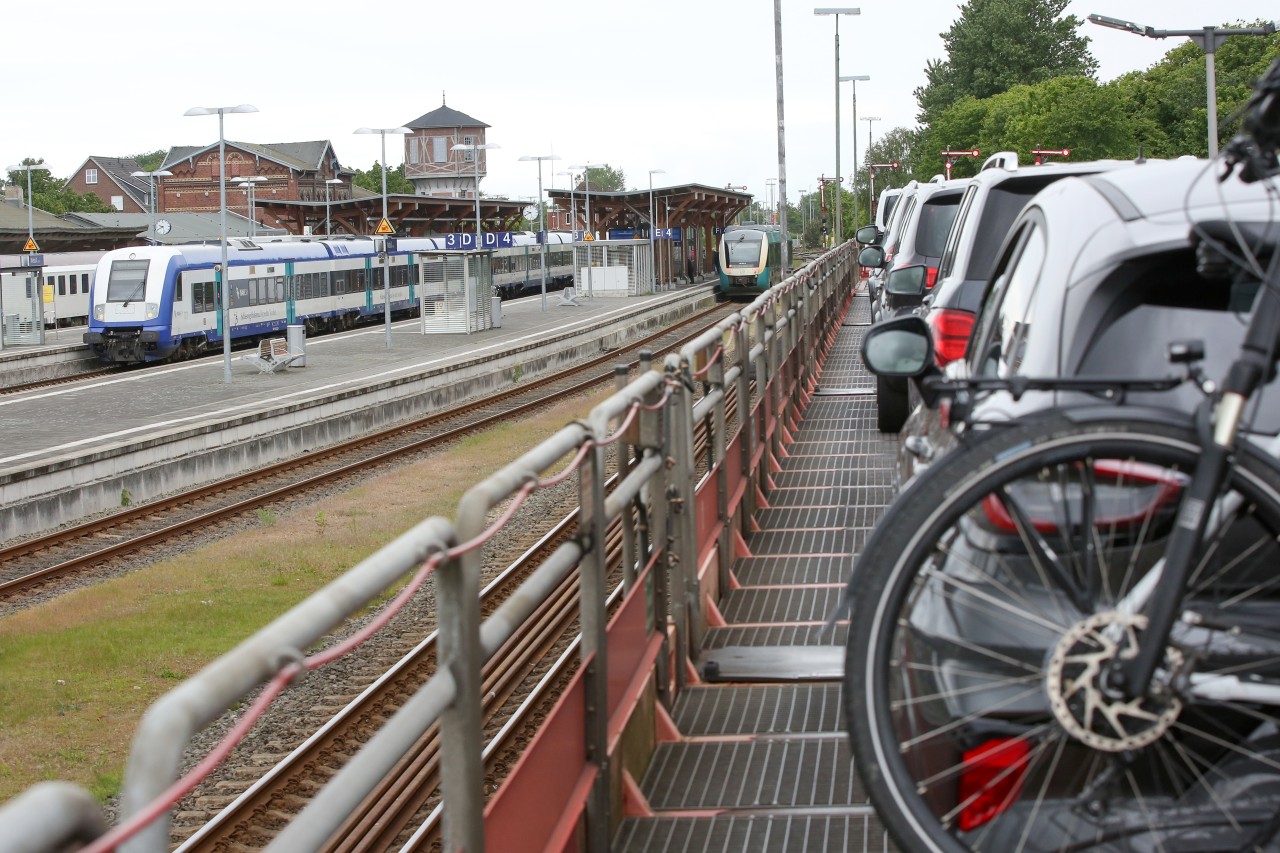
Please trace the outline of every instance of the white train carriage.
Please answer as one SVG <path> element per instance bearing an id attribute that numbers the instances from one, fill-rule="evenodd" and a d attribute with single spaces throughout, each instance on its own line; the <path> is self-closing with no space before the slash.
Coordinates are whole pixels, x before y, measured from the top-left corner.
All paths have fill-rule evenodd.
<path id="1" fill-rule="evenodd" d="M 217 292 L 217 271 L 222 256 L 218 246 L 144 246 L 106 252 L 98 262 L 85 341 L 105 362 L 136 363 L 187 357 L 222 344 L 224 323 Z M 232 342 L 278 334 L 289 324 L 304 323 L 309 335 L 352 327 L 365 319 L 379 319 L 385 314 L 383 272 L 372 238 L 349 238 L 268 240 L 233 239 L 228 244 L 228 288 Z M 446 237 L 402 238 L 388 258 L 390 307 L 393 313 L 413 311 L 424 277 L 424 253 L 446 250 Z M 494 293 L 510 296 L 537 291 L 541 285 L 539 253 L 541 249 L 534 234 L 516 234 L 511 245 L 494 250 Z M 572 235 L 551 233 L 547 245 L 548 291 L 573 280 Z"/>
<path id="2" fill-rule="evenodd" d="M 84 341 L 106 362 L 135 363 L 187 357 L 222 344 L 224 319 L 217 296 L 217 271 L 222 255 L 217 246 L 153 246 L 122 249 L 105 254 L 99 263 L 91 300 L 93 311 Z M 236 239 L 229 242 L 227 287 L 232 341 L 280 333 L 291 323 L 304 323 L 311 332 L 351 327 L 363 317 L 382 313 L 384 296 L 372 240 L 263 242 Z M 393 272 L 398 283 L 391 291 L 392 311 L 409 310 L 411 303 L 410 273 Z M 405 266 L 408 257 L 393 258 L 393 270 Z"/>
<path id="3" fill-rule="evenodd" d="M 97 264 L 104 252 L 100 251 L 46 254 L 46 264 L 43 270 L 43 297 L 44 322 L 46 327 L 62 327 L 86 324 L 89 312 L 90 287 Z"/>

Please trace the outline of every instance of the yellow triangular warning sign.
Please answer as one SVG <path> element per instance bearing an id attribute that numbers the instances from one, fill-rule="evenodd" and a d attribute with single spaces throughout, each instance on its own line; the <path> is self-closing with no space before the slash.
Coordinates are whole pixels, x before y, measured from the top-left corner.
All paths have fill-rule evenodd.
<path id="1" fill-rule="evenodd" d="M 594 241 L 593 233 L 589 231 L 584 234 L 583 241 Z"/>
<path id="2" fill-rule="evenodd" d="M 388 220 L 384 217 L 380 221 L 375 231 L 375 234 L 380 235 L 394 235 L 396 232 Z"/>
<path id="3" fill-rule="evenodd" d="M 25 243 L 23 249 L 26 252 L 39 252 L 40 250 L 33 237 L 29 237 Z"/>

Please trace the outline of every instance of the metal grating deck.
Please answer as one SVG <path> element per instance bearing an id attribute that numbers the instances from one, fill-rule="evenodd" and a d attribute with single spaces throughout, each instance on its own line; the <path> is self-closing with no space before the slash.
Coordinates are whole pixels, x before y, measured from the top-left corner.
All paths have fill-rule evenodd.
<path id="1" fill-rule="evenodd" d="M 726 590 L 715 607 L 726 624 L 705 630 L 698 667 L 706 682 L 682 690 L 671 715 L 682 739 L 660 744 L 639 787 L 653 814 L 625 818 L 613 843 L 615 853 L 666 851 L 887 851 L 894 850 L 858 782 L 843 727 L 840 693 L 848 620 L 830 621 L 843 597 L 854 559 L 892 495 L 896 439 L 883 436 L 875 429 L 874 380 L 862 364 L 859 349 L 869 312 L 865 297 L 856 297 L 822 370 L 818 392 L 800 418 L 750 531 L 742 531 L 747 552 L 733 561 L 734 588 Z"/>
<path id="2" fill-rule="evenodd" d="M 727 851 L 768 851 L 772 853 L 812 853 L 816 851 L 894 851 L 879 820 L 864 811 L 840 815 L 754 816 L 722 816 L 690 819 L 662 818 L 624 821 L 613 849 L 618 853 L 651 853 L 655 851 L 681 851 L 685 853 L 723 853 Z"/>
<path id="3" fill-rule="evenodd" d="M 868 806 L 868 800 L 855 774 L 846 736 L 800 738 L 763 736 L 753 740 L 701 741 L 660 744 L 646 776 L 645 793 L 651 807 L 656 810 L 696 811 L 772 807 L 796 808 Z"/>

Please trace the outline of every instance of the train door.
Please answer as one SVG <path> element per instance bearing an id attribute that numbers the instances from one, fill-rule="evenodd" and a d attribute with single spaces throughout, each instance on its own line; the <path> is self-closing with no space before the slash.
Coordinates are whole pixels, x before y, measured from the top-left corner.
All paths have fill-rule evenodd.
<path id="1" fill-rule="evenodd" d="M 287 325 L 292 325 L 296 323 L 296 283 L 294 269 L 294 262 L 288 260 L 285 264 L 285 287 L 286 321 Z"/>
<path id="2" fill-rule="evenodd" d="M 374 310 L 373 295 L 373 270 L 372 257 L 364 257 L 365 311 L 372 314 Z"/>

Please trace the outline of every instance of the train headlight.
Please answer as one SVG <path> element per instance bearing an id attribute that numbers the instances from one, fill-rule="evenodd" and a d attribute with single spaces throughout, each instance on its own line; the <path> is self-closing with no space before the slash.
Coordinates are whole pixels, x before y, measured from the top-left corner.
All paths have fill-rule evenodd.
<path id="1" fill-rule="evenodd" d="M 95 305 L 93 311 L 95 320 L 102 321 L 105 319 L 105 304 L 98 304 L 100 305 Z"/>
<path id="2" fill-rule="evenodd" d="M 145 316 L 148 320 L 157 318 L 159 314 L 159 305 L 156 303 L 146 303 L 145 308 Z"/>

